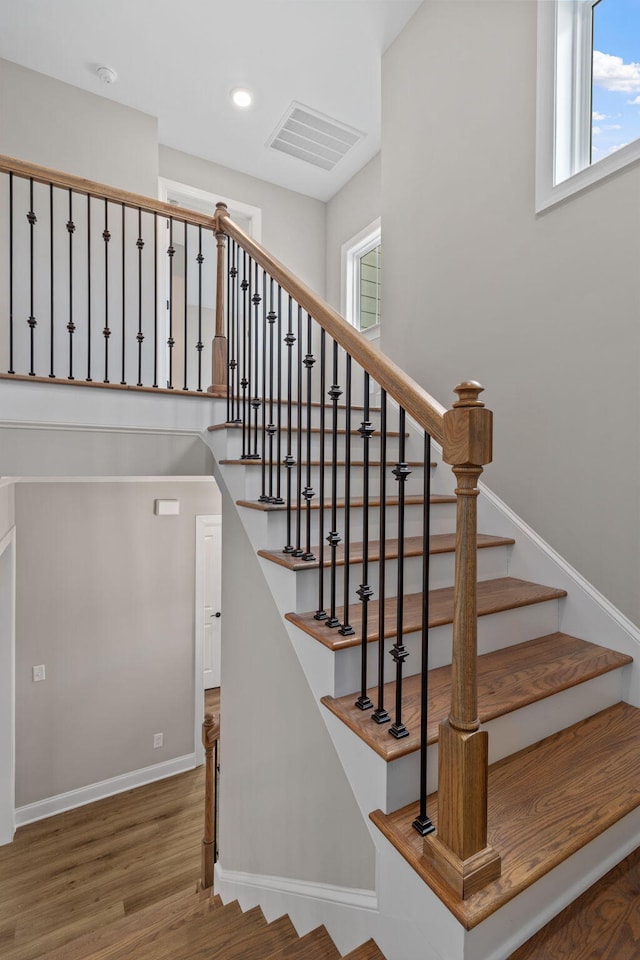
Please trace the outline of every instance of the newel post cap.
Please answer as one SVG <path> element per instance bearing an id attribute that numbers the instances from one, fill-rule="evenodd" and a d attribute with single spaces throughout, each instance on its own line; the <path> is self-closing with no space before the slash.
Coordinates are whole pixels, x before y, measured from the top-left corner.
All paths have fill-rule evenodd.
<path id="1" fill-rule="evenodd" d="M 490 463 L 492 459 L 492 426 L 493 416 L 492 411 L 486 409 L 483 402 L 479 399 L 479 395 L 484 389 L 481 384 L 475 381 L 465 381 L 454 388 L 459 397 L 451 409 L 444 414 L 443 423 L 443 458 L 445 462 L 454 466 L 467 464 L 480 466 Z"/>
<path id="2" fill-rule="evenodd" d="M 216 231 L 222 231 L 221 221 L 225 218 L 230 217 L 230 215 L 226 203 L 222 202 L 216 202 L 216 212 L 214 216 L 216 223 Z"/>

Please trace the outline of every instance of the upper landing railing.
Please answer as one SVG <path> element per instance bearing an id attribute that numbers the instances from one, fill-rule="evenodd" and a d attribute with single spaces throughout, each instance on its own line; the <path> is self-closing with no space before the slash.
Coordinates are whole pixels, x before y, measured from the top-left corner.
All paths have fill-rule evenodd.
<path id="1" fill-rule="evenodd" d="M 312 627 L 326 638 L 336 634 L 361 648 L 361 690 L 355 704 L 398 740 L 410 734 L 403 715 L 402 688 L 409 632 L 421 635 L 421 684 L 419 813 L 413 825 L 424 838 L 424 856 L 459 896 L 466 897 L 500 874 L 500 857 L 487 844 L 487 735 L 479 726 L 477 700 L 476 506 L 479 476 L 491 457 L 492 416 L 478 397 L 483 387 L 473 382 L 460 383 L 452 410 L 444 408 L 231 220 L 224 204 L 211 217 L 0 156 L 5 183 L 0 192 L 3 250 L 0 267 L 0 294 L 3 319 L 0 364 L 9 376 L 201 394 L 212 391 L 227 398 L 227 422 L 239 431 L 242 460 L 260 462 L 259 500 L 286 510 L 286 557 L 317 567 L 317 606 Z M 457 523 L 452 645 L 452 693 L 450 714 L 439 725 L 439 777 L 437 833 L 427 808 L 427 741 L 430 604 L 430 475 L 432 437 L 456 475 Z M 421 429 L 422 439 L 409 457 L 408 417 Z M 386 704 L 385 672 L 395 679 L 395 704 Z M 378 640 L 375 659 L 368 656 L 368 642 Z M 357 589 L 351 567 L 359 572 Z"/>

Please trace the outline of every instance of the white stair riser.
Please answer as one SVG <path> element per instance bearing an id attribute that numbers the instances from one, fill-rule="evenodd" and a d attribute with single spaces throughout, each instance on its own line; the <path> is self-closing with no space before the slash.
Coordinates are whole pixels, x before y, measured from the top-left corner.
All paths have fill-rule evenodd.
<path id="1" fill-rule="evenodd" d="M 317 607 L 319 594 L 319 571 L 315 568 L 290 573 L 295 579 L 295 605 L 290 609 L 298 611 L 308 611 Z M 486 580 L 505 576 L 507 569 L 508 547 L 481 548 L 478 552 L 478 580 Z M 437 589 L 453 585 L 455 558 L 453 553 L 431 555 L 429 571 L 430 579 L 430 589 Z M 422 556 L 405 557 L 404 568 L 404 594 L 422 592 Z M 363 581 L 362 577 L 363 569 L 361 564 L 349 564 L 349 604 L 358 603 L 359 599 L 356 592 Z M 386 596 L 397 596 L 397 583 L 398 563 L 395 559 L 386 561 L 385 570 Z M 368 583 L 374 592 L 373 600 L 379 597 L 379 562 L 369 562 Z M 344 597 L 344 566 L 336 566 L 336 605 L 342 605 Z M 329 603 L 330 593 L 331 570 L 325 568 L 323 577 L 325 606 Z M 325 548 L 325 557 L 329 557 L 329 549 Z"/>
<path id="2" fill-rule="evenodd" d="M 274 463 L 283 462 L 289 450 L 289 439 L 285 430 L 281 437 L 279 460 L 278 453 L 277 437 L 270 443 L 267 434 L 264 439 L 264 446 L 266 461 Z M 241 458 L 243 451 L 243 431 L 239 429 L 228 430 L 224 456 L 231 459 Z M 364 460 L 364 442 L 359 435 L 351 435 L 350 454 L 352 460 Z M 395 460 L 399 452 L 399 437 L 387 437 L 386 460 Z M 321 447 L 321 434 L 311 433 L 311 459 L 320 459 Z M 369 443 L 369 455 L 371 460 L 379 460 L 380 450 L 380 436 L 371 436 Z M 245 431 L 244 442 L 244 453 L 251 453 L 255 451 L 255 429 L 250 432 Z M 345 434 L 337 434 L 337 455 L 339 460 L 344 460 L 347 447 Z M 331 460 L 333 453 L 332 438 L 330 432 L 325 432 L 324 451 L 325 461 Z M 300 435 L 297 430 L 291 435 L 291 454 L 297 461 L 299 450 Z M 307 446 L 306 431 L 303 430 L 301 459 L 307 459 Z M 257 450 L 261 457 L 263 453 L 263 437 L 259 430 Z M 405 448 L 405 458 L 410 457 Z"/>
<path id="3" fill-rule="evenodd" d="M 250 500 L 258 500 L 262 492 L 262 464 L 256 460 L 247 464 L 233 465 L 235 469 L 244 471 L 244 495 L 240 498 Z M 405 495 L 423 495 L 422 468 L 413 468 L 412 472 L 405 484 Z M 350 497 L 360 497 L 363 491 L 363 468 L 353 467 L 350 473 L 351 486 Z M 379 468 L 372 468 L 370 478 L 369 494 L 373 498 L 379 493 Z M 387 470 L 387 497 L 397 496 L 397 484 L 391 472 L 394 465 L 390 464 Z M 319 496 L 319 485 L 320 468 L 312 465 L 310 479 L 315 498 Z M 330 500 L 332 493 L 331 466 L 325 466 L 325 500 Z M 288 496 L 287 468 L 280 466 L 281 496 L 286 500 Z M 344 477 L 344 469 L 338 471 L 337 494 L 338 499 L 343 499 L 345 490 Z M 296 501 L 298 488 L 296 476 L 297 471 L 294 466 L 291 470 L 291 493 L 292 501 Z M 307 481 L 306 468 L 303 464 L 300 489 L 305 488 Z M 268 473 L 265 473 L 265 484 L 268 493 Z M 276 472 L 274 468 L 274 486 L 276 482 Z"/>

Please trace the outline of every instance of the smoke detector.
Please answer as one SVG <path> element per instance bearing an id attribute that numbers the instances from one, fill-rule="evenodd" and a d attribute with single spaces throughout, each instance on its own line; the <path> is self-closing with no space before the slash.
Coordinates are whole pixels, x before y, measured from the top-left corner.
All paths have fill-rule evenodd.
<path id="1" fill-rule="evenodd" d="M 116 82 L 118 76 L 116 72 L 112 67 L 104 66 L 97 66 L 96 73 L 99 79 L 106 84 L 112 84 Z"/>

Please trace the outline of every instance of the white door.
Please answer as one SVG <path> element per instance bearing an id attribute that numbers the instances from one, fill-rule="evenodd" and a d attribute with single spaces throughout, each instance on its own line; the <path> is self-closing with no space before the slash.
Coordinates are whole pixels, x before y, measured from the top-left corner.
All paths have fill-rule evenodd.
<path id="1" fill-rule="evenodd" d="M 222 533 L 220 516 L 197 517 L 196 572 L 196 625 L 200 633 L 200 639 L 202 646 L 202 685 L 204 689 L 220 686 L 221 635 L 222 621 L 221 596 Z"/>

